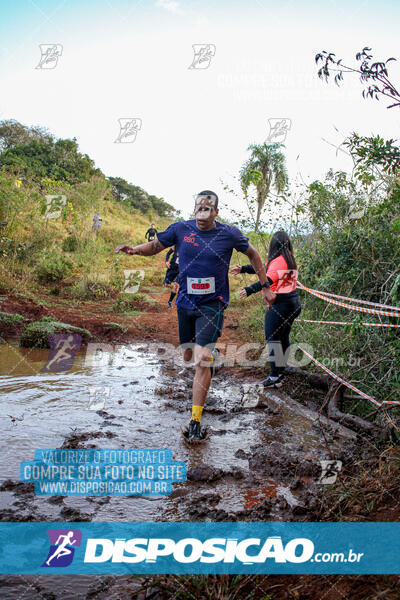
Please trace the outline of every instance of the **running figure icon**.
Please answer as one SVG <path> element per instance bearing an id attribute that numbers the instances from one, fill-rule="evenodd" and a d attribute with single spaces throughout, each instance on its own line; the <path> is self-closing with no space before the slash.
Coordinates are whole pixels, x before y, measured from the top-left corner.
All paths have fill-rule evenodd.
<path id="1" fill-rule="evenodd" d="M 51 348 L 48 361 L 42 370 L 42 372 L 55 371 L 67 371 L 71 369 L 74 361 L 75 355 L 79 350 L 82 342 L 82 338 L 80 334 L 55 334 L 49 336 L 49 340 Z"/>
<path id="2" fill-rule="evenodd" d="M 68 534 L 60 535 L 55 543 L 58 546 L 54 553 L 50 556 L 46 562 L 46 565 L 50 566 L 50 562 L 55 558 L 60 558 L 67 555 L 72 554 L 72 550 L 66 546 L 76 544 L 78 540 L 71 539 L 74 535 L 73 531 L 69 531 Z M 64 541 L 60 542 L 61 538 Z"/>
<path id="3" fill-rule="evenodd" d="M 56 569 L 68 567 L 73 562 L 75 553 L 78 547 L 80 547 L 82 540 L 82 531 L 78 529 L 48 529 L 47 534 L 49 539 L 50 545 L 47 555 L 41 567 L 47 569 L 47 568 Z"/>

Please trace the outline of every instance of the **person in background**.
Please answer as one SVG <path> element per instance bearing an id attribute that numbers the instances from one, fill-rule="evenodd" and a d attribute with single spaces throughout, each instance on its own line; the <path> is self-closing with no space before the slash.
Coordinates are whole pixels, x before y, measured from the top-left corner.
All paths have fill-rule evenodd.
<path id="1" fill-rule="evenodd" d="M 145 235 L 145 239 L 148 239 L 148 242 L 150 242 L 154 240 L 156 236 L 157 232 L 157 231 L 155 228 L 154 223 L 152 223 L 150 228 L 147 231 Z"/>
<path id="2" fill-rule="evenodd" d="M 280 388 L 282 384 L 287 363 L 287 351 L 290 345 L 289 336 L 293 322 L 301 314 L 301 303 L 296 287 L 297 273 L 297 266 L 291 241 L 287 233 L 282 230 L 275 233 L 271 238 L 266 266 L 267 276 L 271 289 L 276 295 L 276 299 L 265 314 L 265 336 L 269 346 L 270 364 L 270 376 L 262 382 L 265 387 L 271 387 Z M 241 288 L 239 295 L 242 299 L 261 290 L 261 285 L 257 282 L 249 286 Z M 237 266 L 229 271 L 235 275 L 242 273 L 256 273 L 251 265 Z"/>
<path id="3" fill-rule="evenodd" d="M 172 302 L 176 295 L 179 286 L 177 280 L 179 276 L 179 259 L 176 247 L 174 246 L 168 250 L 165 260 L 165 264 L 167 269 L 164 281 L 164 285 L 171 288 L 171 292 L 170 297 L 168 303 L 169 308 L 173 308 Z"/>
<path id="4" fill-rule="evenodd" d="M 92 231 L 100 230 L 101 228 L 101 219 L 102 221 L 100 214 L 97 213 L 97 209 L 96 212 L 94 216 L 93 215 Z"/>

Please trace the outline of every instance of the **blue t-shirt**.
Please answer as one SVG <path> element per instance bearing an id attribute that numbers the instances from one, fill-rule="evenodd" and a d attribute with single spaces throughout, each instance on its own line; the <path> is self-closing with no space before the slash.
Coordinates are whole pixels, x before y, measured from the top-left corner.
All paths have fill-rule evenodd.
<path id="1" fill-rule="evenodd" d="M 228 272 L 233 249 L 244 252 L 249 248 L 248 238 L 244 236 L 238 228 L 217 222 L 215 227 L 208 231 L 201 231 L 196 224 L 196 219 L 172 223 L 165 231 L 157 234 L 159 240 L 166 248 L 175 244 L 179 257 L 179 291 L 176 303 L 179 307 L 191 309 L 216 299 L 221 299 L 227 306 L 229 302 L 229 285 Z"/>

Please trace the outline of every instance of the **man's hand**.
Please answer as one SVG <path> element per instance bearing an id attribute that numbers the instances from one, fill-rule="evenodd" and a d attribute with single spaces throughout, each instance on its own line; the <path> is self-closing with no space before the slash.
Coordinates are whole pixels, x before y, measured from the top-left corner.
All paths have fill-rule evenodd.
<path id="1" fill-rule="evenodd" d="M 170 261 L 166 261 L 165 265 L 166 263 L 166 268 L 169 269 L 170 269 Z"/>
<path id="2" fill-rule="evenodd" d="M 270 309 L 276 298 L 276 294 L 269 288 L 262 288 L 261 292 L 264 300 L 268 307 L 268 309 Z"/>
<path id="3" fill-rule="evenodd" d="M 236 266 L 231 269 L 230 268 L 230 273 L 234 275 L 240 274 L 241 272 L 241 265 L 236 265 Z"/>
<path id="4" fill-rule="evenodd" d="M 239 298 L 243 299 L 246 298 L 247 298 L 247 292 L 245 288 L 243 287 L 241 288 L 240 289 L 239 294 Z"/>
<path id="5" fill-rule="evenodd" d="M 166 248 L 157 239 L 156 240 L 149 242 L 133 247 L 124 244 L 117 246 L 115 252 L 117 253 L 121 251 L 127 254 L 131 255 L 148 256 L 152 256 L 160 252 Z"/>
<path id="6" fill-rule="evenodd" d="M 117 253 L 121 251 L 127 254 L 132 255 L 136 254 L 136 249 L 128 245 L 122 244 L 124 245 L 120 245 L 115 249 L 115 253 Z"/>

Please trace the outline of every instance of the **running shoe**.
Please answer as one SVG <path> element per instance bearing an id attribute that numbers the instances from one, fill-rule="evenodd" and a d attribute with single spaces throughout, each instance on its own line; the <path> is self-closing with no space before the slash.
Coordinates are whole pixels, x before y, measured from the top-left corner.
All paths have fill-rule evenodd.
<path id="1" fill-rule="evenodd" d="M 282 386 L 282 383 L 284 379 L 284 375 L 282 374 L 274 377 L 270 376 L 261 383 L 265 387 L 271 387 L 278 388 Z"/>
<path id="2" fill-rule="evenodd" d="M 200 440 L 202 439 L 201 434 L 201 429 L 200 422 L 192 419 L 189 424 L 189 429 L 187 435 L 187 439 L 190 440 Z"/>
<path id="3" fill-rule="evenodd" d="M 171 308 L 172 310 L 173 306 L 173 305 L 171 301 L 168 301 L 168 305 L 170 309 Z"/>

